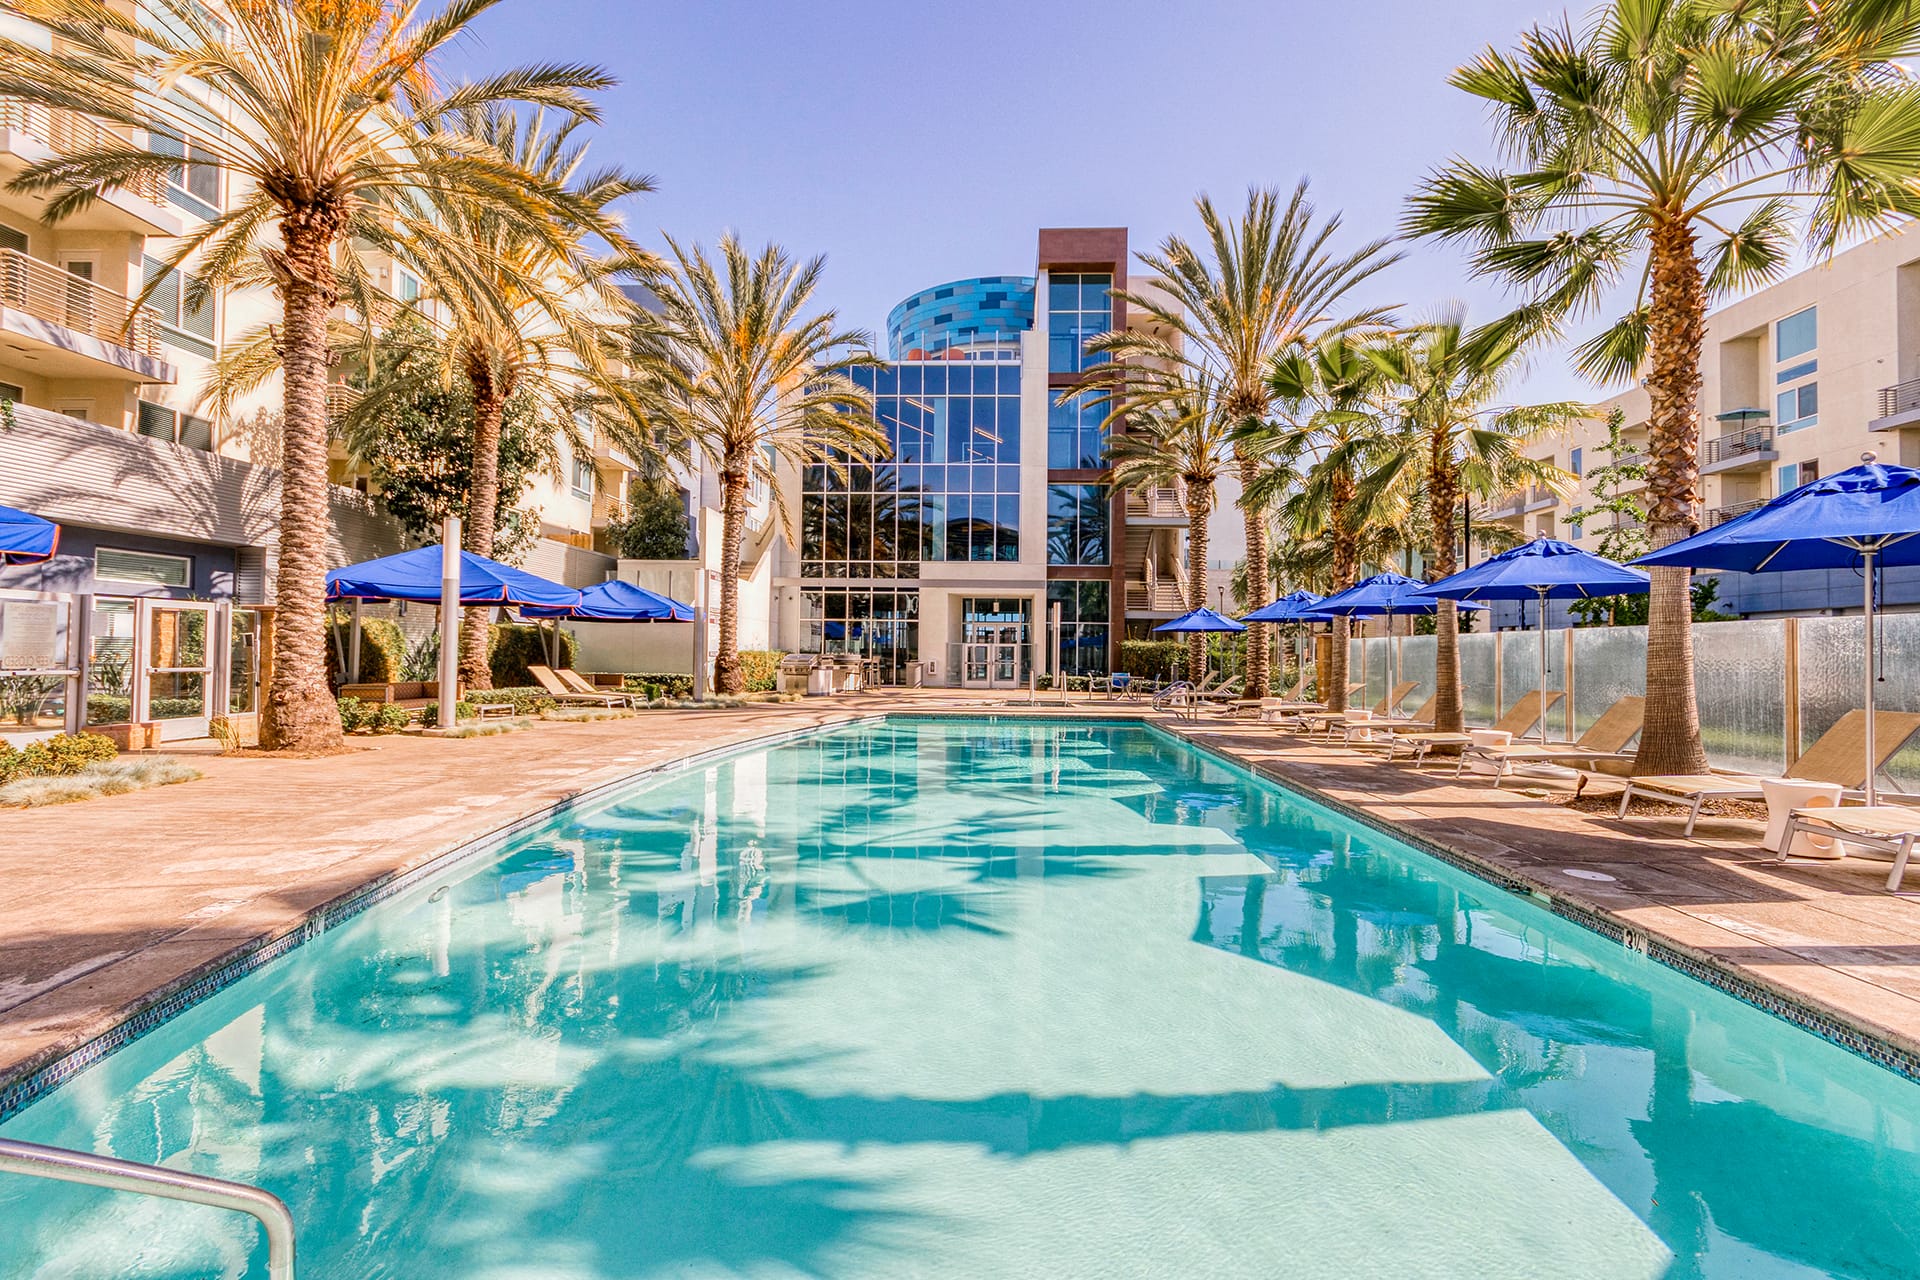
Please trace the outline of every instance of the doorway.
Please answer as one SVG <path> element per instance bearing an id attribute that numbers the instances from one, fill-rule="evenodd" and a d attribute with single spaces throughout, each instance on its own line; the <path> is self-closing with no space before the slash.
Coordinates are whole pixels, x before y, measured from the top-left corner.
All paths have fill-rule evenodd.
<path id="1" fill-rule="evenodd" d="M 1014 688 L 1025 684 L 1031 668 L 1031 600 L 1019 598 L 965 598 L 962 602 L 962 629 L 959 666 L 963 688 Z"/>
<path id="2" fill-rule="evenodd" d="M 140 671 L 140 691 L 135 703 L 136 716 L 143 701 L 146 719 L 157 723 L 162 741 L 207 737 L 212 717 L 214 605 L 159 599 L 142 599 L 140 604 L 145 660 Z"/>

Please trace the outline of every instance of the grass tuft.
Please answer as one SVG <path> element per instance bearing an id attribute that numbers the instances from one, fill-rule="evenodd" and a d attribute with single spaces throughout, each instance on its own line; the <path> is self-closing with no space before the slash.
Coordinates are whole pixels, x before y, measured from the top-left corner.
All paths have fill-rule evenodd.
<path id="1" fill-rule="evenodd" d="M 137 758 L 93 764 L 72 775 L 21 778 L 0 787 L 0 807 L 29 807 L 78 802 L 197 779 L 203 776 L 198 769 L 169 757 Z"/>
<path id="2" fill-rule="evenodd" d="M 544 712 L 541 718 L 549 721 L 568 722 L 586 722 L 630 718 L 635 714 L 631 709 L 605 707 L 607 708 L 584 707 L 578 708 L 554 709 Z"/>
<path id="3" fill-rule="evenodd" d="M 460 739 L 494 736 L 523 730 L 532 726 L 533 720 L 520 718 L 484 721 L 470 721 L 438 734 L 441 738 Z"/>

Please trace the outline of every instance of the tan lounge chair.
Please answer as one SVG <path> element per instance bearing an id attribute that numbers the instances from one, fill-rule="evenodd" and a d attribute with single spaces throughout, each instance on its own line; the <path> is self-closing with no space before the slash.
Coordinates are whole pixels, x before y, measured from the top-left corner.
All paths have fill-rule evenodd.
<path id="1" fill-rule="evenodd" d="M 1877 849 L 1892 855 L 1893 863 L 1887 882 L 1887 890 L 1898 893 L 1915 845 L 1920 839 L 1920 808 L 1889 805 L 1845 807 L 1815 807 L 1794 809 L 1784 830 L 1776 861 L 1786 862 L 1797 836 L 1804 835 Z"/>
<path id="2" fill-rule="evenodd" d="M 1760 782 L 1770 780 L 1758 775 L 1731 773 L 1696 775 L 1631 776 L 1623 792 L 1619 816 L 1626 819 L 1633 798 L 1660 801 L 1689 809 L 1682 835 L 1691 837 L 1703 804 L 1717 800 L 1761 800 L 1766 798 Z M 1850 709 L 1779 777 L 1783 779 L 1835 784 L 1847 791 L 1856 791 L 1865 785 L 1868 771 L 1865 760 L 1865 711 Z M 1915 732 L 1920 730 L 1920 713 L 1875 712 L 1876 757 L 1871 769 L 1876 775 Z"/>
<path id="3" fill-rule="evenodd" d="M 1550 691 L 1544 694 L 1537 690 L 1524 695 L 1491 727 L 1517 738 L 1529 732 L 1547 711 L 1565 696 L 1561 691 Z M 1396 732 L 1390 741 L 1388 759 L 1393 759 L 1399 747 L 1406 746 L 1410 751 L 1414 765 L 1418 768 L 1434 748 L 1445 746 L 1469 747 L 1474 743 L 1468 733 L 1417 731 L 1408 733 Z"/>
<path id="4" fill-rule="evenodd" d="M 1554 764 L 1573 766 L 1605 759 L 1630 760 L 1633 756 L 1625 748 L 1640 732 L 1644 724 L 1645 698 L 1639 695 L 1620 698 L 1572 744 L 1486 746 L 1470 745 L 1462 750 L 1456 769 L 1456 778 L 1463 772 L 1469 757 L 1495 764 L 1494 786 L 1499 787 L 1510 765 L 1517 763 Z M 1583 774 L 1579 789 L 1584 789 L 1586 778 Z"/>
<path id="5" fill-rule="evenodd" d="M 1372 717 L 1389 717 L 1395 715 L 1399 705 L 1418 688 L 1418 681 L 1405 681 L 1394 687 L 1372 707 Z M 1328 736 L 1348 723 L 1349 712 L 1316 712 L 1299 717 L 1303 726 L 1312 725 L 1307 731 L 1325 732 Z M 1370 717 L 1361 727 L 1368 727 L 1375 723 Z"/>
<path id="6" fill-rule="evenodd" d="M 554 675 L 575 693 L 585 696 L 618 698 L 624 706 L 632 706 L 635 700 L 632 694 L 617 690 L 612 691 L 597 687 L 575 670 L 567 668 L 552 669 Z"/>
<path id="7" fill-rule="evenodd" d="M 1365 720 L 1348 720 L 1344 722 L 1345 738 L 1343 745 L 1358 747 L 1386 747 L 1390 739 L 1354 742 L 1355 735 L 1381 729 L 1412 732 L 1432 729 L 1437 695 L 1432 695 L 1409 716 L 1402 718 L 1372 718 Z"/>
<path id="8" fill-rule="evenodd" d="M 553 670 L 545 666 L 529 665 L 529 672 L 545 693 L 561 705 L 614 707 L 627 705 L 628 699 L 623 695 L 618 697 L 594 693 L 582 693 L 568 688 L 559 678 Z"/>
<path id="9" fill-rule="evenodd" d="M 1327 712 L 1325 701 L 1297 701 L 1291 702 L 1280 699 L 1264 698 L 1258 714 L 1264 722 L 1278 723 L 1297 719 L 1303 715 Z M 1348 684 L 1347 693 L 1349 699 L 1365 688 L 1363 681 Z"/>

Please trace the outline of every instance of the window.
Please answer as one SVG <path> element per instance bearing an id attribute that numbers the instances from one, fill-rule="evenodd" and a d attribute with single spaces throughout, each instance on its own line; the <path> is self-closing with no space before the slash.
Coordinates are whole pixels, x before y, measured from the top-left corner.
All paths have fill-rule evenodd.
<path id="1" fill-rule="evenodd" d="M 1817 345 L 1817 320 L 1815 307 L 1809 307 L 1801 311 L 1777 321 L 1775 327 L 1776 363 L 1782 363 L 1814 350 Z"/>
<path id="2" fill-rule="evenodd" d="M 1810 483 L 1819 478 L 1819 469 L 1817 461 L 1809 460 L 1794 464 L 1782 464 L 1778 469 L 1778 494 L 1784 494 L 1800 486 Z"/>
<path id="3" fill-rule="evenodd" d="M 1818 406 L 1817 382 L 1809 382 L 1781 392 L 1777 396 L 1775 421 L 1777 432 L 1784 433 L 1817 424 Z"/>
<path id="4" fill-rule="evenodd" d="M 1112 326 L 1112 308 L 1110 296 L 1112 277 L 1110 273 L 1068 273 L 1051 275 L 1049 282 L 1049 372 L 1073 373 L 1107 362 L 1105 355 L 1090 355 L 1084 350 L 1087 341 L 1110 330 Z"/>
<path id="5" fill-rule="evenodd" d="M 204 359 L 213 359 L 216 353 L 213 297 L 210 290 L 197 306 L 190 305 L 190 296 L 200 291 L 201 281 L 178 270 L 166 271 L 159 260 L 147 256 L 144 260 L 144 277 L 146 281 L 162 280 L 150 296 L 148 305 L 156 314 L 160 324 L 160 340 L 169 346 Z"/>
<path id="6" fill-rule="evenodd" d="M 220 167 L 212 152 L 191 135 L 222 136 L 226 130 L 217 117 L 185 95 L 175 92 L 166 96 L 172 120 L 149 119 L 148 125 L 148 148 L 156 154 L 177 158 L 178 162 L 167 171 L 167 201 L 203 219 L 212 219 L 220 214 Z M 192 123 L 184 128 L 179 122 L 183 119 Z"/>
<path id="7" fill-rule="evenodd" d="M 397 295 L 402 302 L 413 302 L 419 299 L 420 293 L 420 282 L 412 274 L 402 270 L 396 269 L 396 289 Z"/>
<path id="8" fill-rule="evenodd" d="M 1104 457 L 1107 435 L 1104 423 L 1109 407 L 1076 400 L 1068 404 L 1050 404 L 1048 422 L 1048 468 L 1053 469 L 1099 469 L 1106 465 Z"/>
<path id="9" fill-rule="evenodd" d="M 193 448 L 211 451 L 213 447 L 213 425 L 210 419 L 182 413 L 162 405 L 141 401 L 138 406 L 137 429 L 139 434 Z"/>
<path id="10" fill-rule="evenodd" d="M 1583 477 L 1583 448 L 1573 448 L 1570 454 L 1568 471 L 1576 478 Z"/>
<path id="11" fill-rule="evenodd" d="M 1105 674 L 1108 669 L 1108 646 L 1110 622 L 1110 588 L 1107 582 L 1054 581 L 1047 586 L 1047 613 L 1042 623 L 1052 626 L 1054 605 L 1060 605 L 1060 630 L 1056 640 L 1056 671 L 1068 675 Z"/>
<path id="12" fill-rule="evenodd" d="M 113 582 L 184 589 L 191 586 L 193 561 L 188 557 L 147 552 L 100 547 L 96 549 L 94 576 L 98 579 Z"/>
<path id="13" fill-rule="evenodd" d="M 0 383 L 0 402 L 11 404 L 19 404 L 24 402 L 24 388 L 13 384 Z"/>
<path id="14" fill-rule="evenodd" d="M 1047 539 L 1048 563 L 1056 565 L 1104 565 L 1109 563 L 1108 540 L 1110 500 L 1110 488 L 1100 485 L 1050 485 L 1048 491 L 1048 526 Z"/>
<path id="15" fill-rule="evenodd" d="M 583 499 L 591 499 L 594 491 L 594 468 L 591 458 L 574 455 L 571 460 L 571 489 L 574 496 Z"/>
<path id="16" fill-rule="evenodd" d="M 1571 541 L 1579 541 L 1583 539 L 1584 533 L 1584 520 L 1583 507 L 1574 507 L 1569 512 L 1565 521 L 1568 527 L 1568 536 Z M 1576 459 L 1580 451 L 1576 450 Z"/>
<path id="17" fill-rule="evenodd" d="M 26 233 L 0 223 L 0 248 L 25 255 L 29 250 L 29 239 Z"/>

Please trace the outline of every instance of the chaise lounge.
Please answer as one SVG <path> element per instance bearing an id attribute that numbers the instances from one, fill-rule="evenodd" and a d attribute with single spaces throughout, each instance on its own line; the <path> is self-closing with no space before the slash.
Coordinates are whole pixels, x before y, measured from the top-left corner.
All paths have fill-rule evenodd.
<path id="1" fill-rule="evenodd" d="M 1512 764 L 1549 764 L 1570 767 L 1591 766 L 1605 760 L 1632 760 L 1632 753 L 1625 748 L 1640 732 L 1644 723 L 1645 697 L 1636 695 L 1620 698 L 1572 743 L 1492 746 L 1468 745 L 1461 752 L 1454 776 L 1460 776 L 1470 758 L 1493 764 L 1495 768 L 1494 786 L 1498 789 Z M 1588 776 L 1582 773 L 1576 792 L 1583 790 Z"/>

